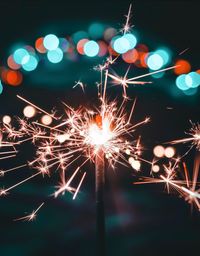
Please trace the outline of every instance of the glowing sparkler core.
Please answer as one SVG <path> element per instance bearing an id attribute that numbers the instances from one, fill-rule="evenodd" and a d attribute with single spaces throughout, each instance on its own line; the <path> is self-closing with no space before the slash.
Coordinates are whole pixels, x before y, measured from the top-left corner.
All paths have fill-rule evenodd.
<path id="1" fill-rule="evenodd" d="M 90 124 L 89 127 L 88 131 L 88 135 L 86 138 L 86 143 L 97 146 L 98 148 L 101 144 L 101 146 L 106 146 L 107 142 L 108 144 L 110 139 L 111 140 L 114 136 L 114 133 L 111 131 L 110 126 L 111 125 L 108 118 L 104 118 L 102 121 L 102 125 L 101 128 L 98 124 L 94 123 Z"/>

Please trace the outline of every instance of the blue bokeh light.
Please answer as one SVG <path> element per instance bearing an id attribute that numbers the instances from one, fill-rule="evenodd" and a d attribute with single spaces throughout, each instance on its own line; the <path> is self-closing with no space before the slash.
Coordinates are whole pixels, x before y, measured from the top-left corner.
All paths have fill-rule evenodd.
<path id="1" fill-rule="evenodd" d="M 129 33 L 126 34 L 122 37 L 125 38 L 128 40 L 129 44 L 129 50 L 133 49 L 136 45 L 137 44 L 137 40 L 135 36 L 133 34 Z"/>
<path id="2" fill-rule="evenodd" d="M 55 64 L 61 62 L 63 58 L 63 53 L 61 49 L 59 48 L 56 49 L 51 51 L 48 51 L 47 56 L 48 60 L 53 63 Z"/>
<path id="3" fill-rule="evenodd" d="M 89 57 L 96 57 L 94 56 L 98 55 L 99 51 L 99 47 L 98 43 L 92 40 L 84 44 L 84 53 Z"/>
<path id="4" fill-rule="evenodd" d="M 13 55 L 13 58 L 16 63 L 20 65 L 24 64 L 28 61 L 29 57 L 29 53 L 26 49 L 22 48 L 20 48 L 16 50 Z"/>
<path id="5" fill-rule="evenodd" d="M 158 54 L 156 53 L 154 53 L 150 55 L 147 59 L 147 63 L 148 67 L 152 70 L 158 70 L 164 65 L 164 61 L 162 57 Z"/>
<path id="6" fill-rule="evenodd" d="M 35 70 L 37 68 L 38 62 L 37 58 L 35 56 L 31 55 L 29 55 L 28 61 L 24 64 L 22 64 L 22 67 L 24 70 L 29 72 Z"/>
<path id="7" fill-rule="evenodd" d="M 114 49 L 117 53 L 122 54 L 123 54 L 127 52 L 130 48 L 130 44 L 128 39 L 123 36 L 118 38 L 114 41 L 113 46 Z"/>
<path id="8" fill-rule="evenodd" d="M 44 41 L 43 42 L 44 46 L 46 49 L 52 51 L 50 50 L 54 50 L 58 47 L 59 43 L 59 40 L 57 36 L 52 34 L 48 34 L 50 35 L 46 35 L 44 38 Z"/>

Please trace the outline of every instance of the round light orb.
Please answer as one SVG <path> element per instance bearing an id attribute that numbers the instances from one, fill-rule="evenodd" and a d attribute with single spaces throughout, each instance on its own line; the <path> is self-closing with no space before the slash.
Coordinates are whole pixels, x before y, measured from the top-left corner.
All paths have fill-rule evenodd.
<path id="1" fill-rule="evenodd" d="M 3 123 L 8 125 L 8 123 L 9 125 L 11 121 L 11 117 L 7 115 L 5 115 L 2 119 Z"/>
<path id="2" fill-rule="evenodd" d="M 41 120 L 42 124 L 46 125 L 50 125 L 52 122 L 52 117 L 48 115 L 43 115 L 45 116 L 42 116 Z"/>
<path id="3" fill-rule="evenodd" d="M 167 147 L 164 152 L 165 156 L 168 158 L 172 158 L 175 154 L 175 149 L 172 147 Z"/>
<path id="4" fill-rule="evenodd" d="M 48 50 L 47 57 L 50 62 L 51 62 L 55 64 L 61 62 L 63 58 L 63 53 L 61 49 L 59 48 L 57 48 L 57 49 L 49 51 Z"/>
<path id="5" fill-rule="evenodd" d="M 130 50 L 134 48 L 135 48 L 136 44 L 137 44 L 137 40 L 135 36 L 133 34 L 129 33 L 128 33 L 123 36 L 123 37 L 127 39 L 129 43 L 129 50 Z"/>
<path id="6" fill-rule="evenodd" d="M 34 107 L 30 106 L 26 106 L 23 111 L 24 116 L 28 118 L 32 118 L 36 113 L 36 111 Z"/>
<path id="7" fill-rule="evenodd" d="M 130 44 L 128 39 L 123 36 L 118 38 L 114 41 L 113 46 L 113 48 L 116 52 L 120 54 L 124 54 L 126 52 L 130 49 Z"/>
<path id="8" fill-rule="evenodd" d="M 158 165 L 154 165 L 152 166 L 152 170 L 154 173 L 158 173 L 160 171 L 160 167 Z"/>
<path id="9" fill-rule="evenodd" d="M 150 55 L 147 59 L 147 63 L 148 67 L 152 70 L 158 70 L 164 65 L 164 61 L 162 57 L 158 54 L 156 53 L 154 53 Z"/>
<path id="10" fill-rule="evenodd" d="M 44 38 L 44 41 L 43 42 L 44 46 L 46 49 L 52 51 L 50 50 L 54 50 L 58 47 L 59 43 L 59 40 L 57 36 L 53 34 L 48 34 L 50 35 L 46 35 Z"/>
<path id="11" fill-rule="evenodd" d="M 186 75 L 185 74 L 178 76 L 176 79 L 176 85 L 180 90 L 184 91 L 189 89 L 190 87 L 187 85 L 186 80 Z M 189 82 L 188 80 L 187 82 Z"/>
<path id="12" fill-rule="evenodd" d="M 160 158 L 164 156 L 165 150 L 163 146 L 159 145 L 158 145 L 154 147 L 153 152 L 156 157 Z"/>
<path id="13" fill-rule="evenodd" d="M 29 58 L 29 53 L 26 49 L 22 48 L 20 48 L 16 50 L 13 54 L 13 58 L 16 63 L 20 65 L 23 64 L 25 64 L 27 59 Z"/>
<path id="14" fill-rule="evenodd" d="M 24 70 L 29 72 L 35 70 L 37 68 L 38 62 L 37 58 L 35 56 L 31 55 L 29 55 L 29 58 L 28 58 L 26 63 L 22 64 L 22 67 Z"/>
<path id="15" fill-rule="evenodd" d="M 98 43 L 92 40 L 89 41 L 84 44 L 84 51 L 85 55 L 87 55 L 89 57 L 94 57 L 98 55 L 99 51 L 99 47 Z"/>

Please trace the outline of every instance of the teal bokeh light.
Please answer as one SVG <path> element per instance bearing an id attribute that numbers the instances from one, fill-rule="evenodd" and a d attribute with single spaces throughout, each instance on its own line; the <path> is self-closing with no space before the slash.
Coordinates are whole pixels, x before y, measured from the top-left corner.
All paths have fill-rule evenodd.
<path id="1" fill-rule="evenodd" d="M 196 72 L 190 72 L 190 73 L 186 75 L 185 79 L 186 81 L 186 85 L 191 88 L 195 88 L 199 86 L 200 86 L 200 74 L 199 74 Z"/>
<path id="2" fill-rule="evenodd" d="M 47 56 L 48 60 L 53 63 L 55 64 L 61 62 L 63 58 L 63 53 L 61 49 L 59 48 L 56 49 L 51 51 L 48 51 Z"/>
<path id="3" fill-rule="evenodd" d="M 37 58 L 35 56 L 31 55 L 29 55 L 29 57 L 26 63 L 21 65 L 23 66 L 22 67 L 24 70 L 29 72 L 35 70 L 37 68 L 38 62 Z"/>
<path id="4" fill-rule="evenodd" d="M 126 38 L 128 40 L 129 44 L 129 50 L 132 49 L 136 46 L 137 42 L 137 41 L 136 37 L 132 34 L 130 33 L 128 33 L 124 35 L 123 38 Z"/>
<path id="5" fill-rule="evenodd" d="M 96 41 L 90 40 L 92 41 L 87 41 L 89 42 L 85 43 L 84 48 L 84 53 L 89 57 L 96 57 L 94 56 L 98 55 L 99 51 L 99 46 Z"/>
<path id="6" fill-rule="evenodd" d="M 56 35 L 50 34 L 48 36 L 47 34 L 44 38 L 44 41 L 43 42 L 44 46 L 46 49 L 52 51 L 50 50 L 54 50 L 58 47 L 59 43 L 59 40 Z"/>
<path id="7" fill-rule="evenodd" d="M 29 53 L 26 49 L 22 48 L 20 48 L 16 50 L 13 55 L 13 58 L 16 63 L 20 65 L 24 64 L 28 61 L 29 57 Z"/>
<path id="8" fill-rule="evenodd" d="M 159 70 L 164 65 L 164 61 L 162 57 L 158 54 L 156 53 L 154 53 L 150 55 L 147 59 L 147 63 L 148 67 L 152 70 Z"/>
<path id="9" fill-rule="evenodd" d="M 169 63 L 171 57 L 170 54 L 169 50 L 168 50 L 165 48 L 160 48 L 162 49 L 158 49 L 155 53 L 161 56 L 163 60 L 163 64 L 165 65 Z"/>
<path id="10" fill-rule="evenodd" d="M 1 80 L 0 81 L 0 94 L 2 94 L 3 90 L 3 86 Z"/>
<path id="11" fill-rule="evenodd" d="M 176 78 L 176 85 L 180 90 L 184 91 L 189 89 L 190 88 L 186 83 L 186 75 L 184 74 L 179 76 Z"/>
<path id="12" fill-rule="evenodd" d="M 122 54 L 126 52 L 130 49 L 130 44 L 128 39 L 123 36 L 124 37 L 120 37 L 115 40 L 113 44 L 113 47 L 116 52 L 120 54 Z"/>
<path id="13" fill-rule="evenodd" d="M 104 30 L 104 26 L 102 24 L 98 23 L 94 23 L 90 25 L 88 29 L 89 34 L 91 38 L 95 39 L 99 39 L 103 36 Z"/>
<path id="14" fill-rule="evenodd" d="M 75 44 L 77 44 L 80 40 L 85 38 L 89 38 L 88 33 L 84 31 L 79 31 L 75 33 L 72 35 L 72 38 Z"/>

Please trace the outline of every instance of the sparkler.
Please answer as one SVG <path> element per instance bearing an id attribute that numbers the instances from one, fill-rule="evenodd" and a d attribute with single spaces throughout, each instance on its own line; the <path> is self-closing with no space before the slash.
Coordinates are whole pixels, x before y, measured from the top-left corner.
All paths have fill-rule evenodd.
<path id="1" fill-rule="evenodd" d="M 114 60 L 110 56 L 104 64 L 99 66 L 101 74 L 101 81 L 98 85 L 98 106 L 89 108 L 80 107 L 75 109 L 63 102 L 64 112 L 61 116 L 47 111 L 21 96 L 17 96 L 19 99 L 33 107 L 42 113 L 52 118 L 54 124 L 46 125 L 35 121 L 30 123 L 28 119 L 23 119 L 17 118 L 17 126 L 3 123 L 1 129 L 1 149 L 5 148 L 9 148 L 9 150 L 1 152 L 1 159 L 17 156 L 17 148 L 22 144 L 28 142 L 32 142 L 35 148 L 35 158 L 16 167 L 12 167 L 7 170 L 1 170 L 2 177 L 8 172 L 17 170 L 26 166 L 37 171 L 23 180 L 7 188 L 0 189 L 0 195 L 5 195 L 13 189 L 39 175 L 46 175 L 51 176 L 53 172 L 59 171 L 60 181 L 53 196 L 57 197 L 67 191 L 73 194 L 73 199 L 75 199 L 86 176 L 86 167 L 89 162 L 95 164 L 96 188 L 97 226 L 98 254 L 102 256 L 105 255 L 105 227 L 104 204 L 104 197 L 105 161 L 107 161 L 109 166 L 114 169 L 118 163 L 127 167 L 131 165 L 136 171 L 140 171 L 141 162 L 145 160 L 141 156 L 143 148 L 140 137 L 134 137 L 134 133 L 137 128 L 149 122 L 150 118 L 146 118 L 137 123 L 132 123 L 132 119 L 135 107 L 136 99 L 133 103 L 129 115 L 126 110 L 128 99 L 126 90 L 129 85 L 138 84 L 142 85 L 151 82 L 145 81 L 137 81 L 141 78 L 145 77 L 174 68 L 174 66 L 150 73 L 127 79 L 129 68 L 123 78 L 109 72 L 109 67 L 117 60 L 118 56 Z M 175 173 L 175 166 L 170 168 L 164 167 L 168 177 L 161 175 L 156 181 L 163 182 L 172 186 L 183 193 L 197 198 L 196 192 L 180 185 L 180 181 L 174 181 Z M 108 78 L 111 78 L 114 84 L 120 84 L 123 88 L 123 99 L 121 105 L 117 100 L 108 102 L 107 95 Z M 43 202 L 38 208 L 28 215 L 15 220 L 33 220 L 38 212 L 44 204 Z M 131 11 L 131 6 L 130 6 L 125 25 L 123 29 L 124 34 L 129 31 L 131 27 L 129 22 Z M 82 82 L 78 81 L 73 88 L 80 86 L 84 93 L 85 88 Z M 78 175 L 81 176 L 80 181 L 75 186 Z"/>

